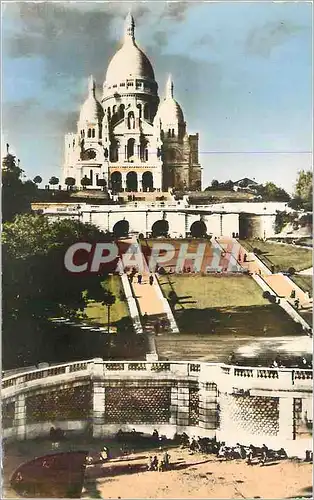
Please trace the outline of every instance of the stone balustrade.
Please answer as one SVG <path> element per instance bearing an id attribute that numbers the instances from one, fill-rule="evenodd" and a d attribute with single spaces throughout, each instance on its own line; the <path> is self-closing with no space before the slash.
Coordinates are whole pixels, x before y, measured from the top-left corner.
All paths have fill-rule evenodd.
<path id="1" fill-rule="evenodd" d="M 154 428 L 170 437 L 176 432 L 186 432 L 191 435 L 214 437 L 232 444 L 234 440 L 259 445 L 267 439 L 275 448 L 283 446 L 301 457 L 310 446 L 311 438 L 305 439 L 300 430 L 303 424 L 299 419 L 304 417 L 307 426 L 312 420 L 312 370 L 240 366 L 215 363 L 197 362 L 145 361 L 105 361 L 99 358 L 37 369 L 10 376 L 4 376 L 2 380 L 3 434 L 5 439 L 29 439 L 47 434 L 51 426 L 58 426 L 67 431 L 84 432 L 89 428 L 95 438 L 115 434 L 119 428 L 126 430 L 134 428 L 142 432 L 151 433 Z"/>

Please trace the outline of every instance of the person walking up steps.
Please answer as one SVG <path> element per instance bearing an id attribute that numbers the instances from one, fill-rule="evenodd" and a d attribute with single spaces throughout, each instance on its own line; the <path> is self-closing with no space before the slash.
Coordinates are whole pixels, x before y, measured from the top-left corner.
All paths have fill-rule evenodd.
<path id="1" fill-rule="evenodd" d="M 150 275 L 149 279 L 149 283 L 152 287 L 154 280 L 154 279 L 153 275 Z"/>
<path id="2" fill-rule="evenodd" d="M 140 274 L 139 273 L 137 277 L 138 281 L 138 284 L 141 284 L 142 282 L 142 275 Z"/>

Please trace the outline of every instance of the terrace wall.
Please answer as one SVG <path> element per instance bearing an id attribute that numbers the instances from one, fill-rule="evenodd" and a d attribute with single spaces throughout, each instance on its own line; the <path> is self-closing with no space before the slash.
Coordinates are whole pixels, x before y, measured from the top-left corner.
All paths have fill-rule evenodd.
<path id="1" fill-rule="evenodd" d="M 185 432 L 190 435 L 216 437 L 231 445 L 237 443 L 261 445 L 265 442 L 273 448 L 284 447 L 290 455 L 304 456 L 306 450 L 312 447 L 311 431 L 312 421 L 312 370 L 275 369 L 233 366 L 211 363 L 165 362 L 105 362 L 101 358 L 77 363 L 71 363 L 49 368 L 39 369 L 18 375 L 3 378 L 2 387 L 3 413 L 3 436 L 8 439 L 29 439 L 48 434 L 51 426 L 57 426 L 69 432 L 88 432 L 94 437 L 111 436 L 119 430 L 130 430 L 134 428 L 139 431 L 150 433 L 156 428 L 161 434 L 171 437 L 177 432 Z"/>

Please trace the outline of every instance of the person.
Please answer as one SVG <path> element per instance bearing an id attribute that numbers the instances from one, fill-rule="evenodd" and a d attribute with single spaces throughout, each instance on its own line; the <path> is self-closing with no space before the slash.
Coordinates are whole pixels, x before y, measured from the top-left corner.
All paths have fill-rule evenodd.
<path id="1" fill-rule="evenodd" d="M 247 262 L 247 255 L 245 252 L 244 257 L 244 262 Z"/>
<path id="2" fill-rule="evenodd" d="M 148 471 L 152 471 L 153 469 L 153 457 L 151 456 L 149 456 L 147 465 L 147 469 Z"/>
<path id="3" fill-rule="evenodd" d="M 296 292 L 294 288 L 291 292 L 290 297 L 291 298 L 295 298 L 296 296 Z"/>
<path id="4" fill-rule="evenodd" d="M 162 320 L 161 318 L 160 325 L 162 330 L 164 331 L 166 329 L 167 323 L 166 319 L 164 317 Z"/>
<path id="5" fill-rule="evenodd" d="M 129 279 L 129 280 L 132 285 L 134 275 L 132 274 L 130 274 Z"/>
<path id="6" fill-rule="evenodd" d="M 109 459 L 109 451 L 107 447 L 105 446 L 104 445 L 103 449 L 102 449 L 100 454 L 102 462 L 103 461 L 105 461 Z"/>
<path id="7" fill-rule="evenodd" d="M 247 453 L 247 465 L 252 465 L 253 453 L 254 455 L 254 449 L 252 445 L 250 445 L 248 450 Z"/>
<path id="8" fill-rule="evenodd" d="M 272 364 L 272 367 L 277 368 L 278 366 L 277 358 L 276 360 L 275 358 Z"/>
<path id="9" fill-rule="evenodd" d="M 150 275 L 149 279 L 149 283 L 152 287 L 154 280 L 153 275 Z"/>
<path id="10" fill-rule="evenodd" d="M 262 446 L 261 452 L 260 465 L 265 465 L 268 455 L 268 449 L 266 445 L 264 443 Z"/>
<path id="11" fill-rule="evenodd" d="M 218 451 L 217 456 L 219 458 L 224 458 L 226 457 L 226 453 L 227 449 L 225 443 L 226 442 L 222 442 Z"/>
<path id="12" fill-rule="evenodd" d="M 300 300 L 298 299 L 296 299 L 294 303 L 295 304 L 295 308 L 298 309 L 299 308 Z"/>
<path id="13" fill-rule="evenodd" d="M 170 456 L 166 450 L 163 456 L 163 461 L 166 469 L 169 469 L 170 465 Z"/>
<path id="14" fill-rule="evenodd" d="M 138 284 L 141 284 L 142 282 L 142 275 L 140 274 L 139 273 L 137 278 L 138 280 Z"/>
<path id="15" fill-rule="evenodd" d="M 152 464 L 152 468 L 151 470 L 157 471 L 158 467 L 158 459 L 156 455 L 153 457 Z"/>
<path id="16" fill-rule="evenodd" d="M 157 429 L 154 429 L 152 435 L 153 439 L 158 442 L 159 440 L 159 434 Z"/>

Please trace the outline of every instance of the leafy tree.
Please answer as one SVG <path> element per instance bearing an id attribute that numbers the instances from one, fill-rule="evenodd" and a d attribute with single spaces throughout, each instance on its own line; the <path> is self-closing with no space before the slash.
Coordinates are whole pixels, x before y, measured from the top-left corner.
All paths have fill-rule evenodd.
<path id="1" fill-rule="evenodd" d="M 10 154 L 9 150 L 9 146 L 7 143 L 7 154 L 4 158 L 2 164 L 2 218 L 3 222 L 12 221 L 17 214 L 26 213 L 31 211 L 31 202 L 35 195 L 37 190 L 36 184 L 30 181 L 23 182 L 21 178 L 23 174 L 23 171 L 20 167 L 19 163 L 14 155 Z"/>
<path id="2" fill-rule="evenodd" d="M 312 171 L 307 171 L 303 170 L 298 173 L 298 176 L 296 184 L 294 200 L 297 200 L 298 208 L 303 208 L 308 211 L 312 211 L 313 209 L 312 199 L 313 193 L 313 176 Z"/>
<path id="3" fill-rule="evenodd" d="M 214 179 L 213 181 L 212 179 L 211 187 L 215 189 L 217 189 L 219 185 L 219 184 L 218 180 Z"/>
<path id="4" fill-rule="evenodd" d="M 54 186 L 59 184 L 59 178 L 58 178 L 54 176 L 52 176 L 49 181 L 49 184 L 53 186 Z"/>
<path id="5" fill-rule="evenodd" d="M 36 184 L 41 184 L 42 182 L 42 177 L 38 175 L 33 179 L 33 182 Z"/>
<path id="6" fill-rule="evenodd" d="M 65 180 L 65 183 L 67 187 L 67 190 L 72 190 L 72 189 L 75 185 L 76 181 L 75 178 L 71 177 L 67 177 Z"/>
<path id="7" fill-rule="evenodd" d="M 224 183 L 224 188 L 227 190 L 233 190 L 234 185 L 233 181 L 229 180 Z"/>
<path id="8" fill-rule="evenodd" d="M 263 201 L 271 201 L 286 202 L 290 201 L 290 196 L 284 189 L 277 187 L 274 183 L 270 182 L 268 182 L 264 185 L 260 185 L 255 187 L 256 193 L 262 197 Z"/>
<path id="9" fill-rule="evenodd" d="M 81 179 L 81 184 L 83 187 L 84 190 L 86 187 L 91 185 L 91 182 L 90 177 L 89 179 L 86 175 L 85 177 Z"/>
<path id="10" fill-rule="evenodd" d="M 101 179 L 101 178 L 97 180 L 97 186 L 101 186 L 103 189 L 104 192 L 107 185 L 107 181 L 105 179 Z"/>

